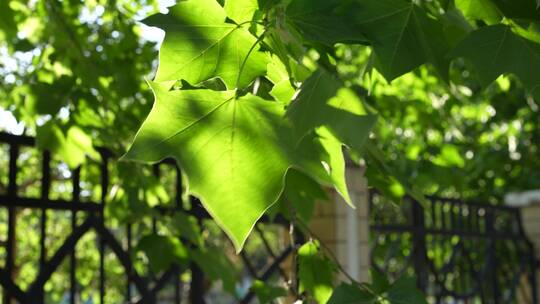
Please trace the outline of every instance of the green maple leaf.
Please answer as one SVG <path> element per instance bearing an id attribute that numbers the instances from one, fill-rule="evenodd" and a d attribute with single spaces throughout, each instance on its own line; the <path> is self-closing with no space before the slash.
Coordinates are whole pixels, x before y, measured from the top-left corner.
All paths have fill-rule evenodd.
<path id="1" fill-rule="evenodd" d="M 277 102 L 268 101 L 256 96 L 248 95 L 236 98 L 235 91 L 189 90 L 169 91 L 171 83 L 151 83 L 156 99 L 153 109 L 141 127 L 124 159 L 152 162 L 171 156 L 176 159 L 188 178 L 189 184 L 189 192 L 200 198 L 205 207 L 216 221 L 229 236 L 239 251 L 242 247 L 253 226 L 266 210 L 276 202 L 282 191 L 286 172 L 291 167 L 298 168 L 319 180 L 332 182 L 320 160 L 326 154 L 320 145 L 307 140 L 300 146 L 307 151 L 299 151 L 292 137 L 292 128 L 284 116 L 283 105 Z"/>
<path id="2" fill-rule="evenodd" d="M 328 302 L 328 304 L 373 304 L 377 303 L 377 298 L 375 295 L 371 294 L 364 290 L 360 289 L 357 285 L 353 284 L 342 283 L 334 290 L 331 297 Z"/>
<path id="3" fill-rule="evenodd" d="M 345 176 L 345 160 L 343 154 L 343 146 L 341 141 L 335 137 L 329 129 L 325 127 L 321 127 L 316 129 L 316 134 L 318 135 L 317 140 L 320 144 L 322 148 L 326 153 L 318 158 L 321 158 L 326 167 L 326 174 L 320 174 L 319 180 L 322 180 L 328 176 L 328 181 L 326 183 L 333 184 L 336 191 L 340 194 L 347 204 L 354 208 L 355 208 L 349 194 Z"/>
<path id="4" fill-rule="evenodd" d="M 295 128 L 297 137 L 301 138 L 311 130 L 317 127 L 325 126 L 338 139 L 351 149 L 360 150 L 368 135 L 376 119 L 375 115 L 367 115 L 360 100 L 350 89 L 344 88 L 341 82 L 328 73 L 322 70 L 318 70 L 303 83 L 300 93 L 287 110 L 287 115 L 292 122 Z"/>
<path id="5" fill-rule="evenodd" d="M 291 84 L 291 80 L 288 72 L 285 65 L 281 61 L 277 56 L 271 56 L 270 62 L 268 63 L 267 72 L 267 78 L 275 85 L 269 93 L 273 97 L 277 100 L 285 104 L 289 104 L 296 90 Z"/>
<path id="6" fill-rule="evenodd" d="M 303 35 L 301 36 L 308 41 L 320 43 L 331 46 L 339 42 L 344 43 L 348 42 L 355 43 L 365 43 L 366 39 L 362 33 L 356 27 L 352 17 L 346 13 L 351 9 L 352 1 L 332 0 L 291 0 L 286 9 L 286 15 L 288 23 L 299 32 Z"/>
<path id="7" fill-rule="evenodd" d="M 391 285 L 386 294 L 386 299 L 392 304 L 405 304 L 414 303 L 423 304 L 427 303 L 425 296 L 416 286 L 416 281 L 414 278 L 406 277 L 401 277 L 395 282 Z"/>
<path id="8" fill-rule="evenodd" d="M 344 88 L 342 83 L 323 70 L 319 70 L 304 82 L 298 96 L 287 110 L 287 115 L 294 125 L 296 138 L 302 138 L 314 128 L 318 136 L 316 139 L 326 152 L 324 156 L 318 158 L 323 160 L 330 170 L 325 173 L 329 174 L 330 181 L 348 204 L 352 205 L 345 180 L 345 165 L 342 150 L 342 143 L 355 151 L 360 151 L 376 120 L 375 115 L 366 115 L 361 102 L 355 94 L 348 89 Z"/>
<path id="9" fill-rule="evenodd" d="M 434 19 L 428 17 L 424 10 L 413 3 L 402 0 L 366 0 L 360 2 L 355 14 L 358 24 L 372 45 L 376 56 L 375 65 L 385 78 L 389 81 L 412 70 L 422 64 L 428 62 L 432 63 L 442 77 L 447 78 L 449 63 L 445 56 L 449 47 L 444 34 L 442 25 Z"/>
<path id="10" fill-rule="evenodd" d="M 133 144 L 125 158 L 137 160 L 154 162 L 168 156 L 175 157 L 189 179 L 189 192 L 200 198 L 203 204 L 216 221 L 232 239 L 237 249 L 241 248 L 254 224 L 262 215 L 278 198 L 282 189 L 284 176 L 290 164 L 283 141 L 285 128 L 282 122 L 282 107 L 277 103 L 265 101 L 258 97 L 250 95 L 235 99 L 235 91 L 186 90 L 178 91 L 166 91 L 167 86 L 153 83 L 152 87 L 156 96 L 156 102 L 153 109 L 137 134 Z"/>
<path id="11" fill-rule="evenodd" d="M 242 26 L 225 22 L 227 16 L 224 9 L 214 0 L 192 0 L 181 2 L 175 6 L 171 7 L 168 14 L 156 14 L 145 19 L 143 23 L 161 28 L 167 33 L 159 54 L 159 67 L 155 76 L 155 81 L 165 81 L 182 79 L 192 84 L 196 84 L 214 77 L 219 77 L 224 81 L 228 88 L 245 87 L 256 77 L 265 73 L 268 58 L 266 54 L 258 51 L 257 39 Z"/>
<path id="12" fill-rule="evenodd" d="M 540 45 L 524 38 L 512 32 L 511 28 L 503 25 L 495 25 L 482 28 L 470 33 L 452 52 L 451 55 L 457 57 L 463 57 L 469 60 L 473 65 L 478 74 L 480 80 L 485 87 L 502 74 L 508 73 L 512 73 L 518 76 L 531 95 L 540 99 L 540 76 L 537 71 L 540 71 Z"/>

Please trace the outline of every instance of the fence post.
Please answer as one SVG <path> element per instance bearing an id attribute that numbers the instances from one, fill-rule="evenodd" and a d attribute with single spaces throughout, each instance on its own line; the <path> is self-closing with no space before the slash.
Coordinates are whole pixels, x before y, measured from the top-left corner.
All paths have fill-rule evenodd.
<path id="1" fill-rule="evenodd" d="M 497 269 L 496 244 L 494 218 L 493 210 L 488 210 L 486 214 L 486 232 L 489 239 L 489 246 L 487 246 L 488 250 L 487 254 L 488 262 L 489 267 L 491 276 L 491 285 L 492 290 L 493 300 L 495 304 L 499 303 L 500 296 L 497 275 Z"/>
<path id="2" fill-rule="evenodd" d="M 529 248 L 531 253 L 530 260 L 530 264 L 532 267 L 530 278 L 531 282 L 531 291 L 532 303 L 537 304 L 538 304 L 538 279 L 536 274 L 537 274 L 538 269 L 540 269 L 540 262 L 536 260 L 535 251 L 535 245 L 531 242 L 529 242 Z"/>
<path id="3" fill-rule="evenodd" d="M 190 299 L 190 303 L 195 304 L 205 304 L 204 296 L 205 292 L 204 287 L 204 275 L 202 271 L 198 265 L 192 262 L 190 267 L 191 271 L 191 280 L 190 293 L 189 295 Z"/>
<path id="4" fill-rule="evenodd" d="M 7 254 L 5 268 L 10 280 L 14 280 L 15 265 L 14 265 L 16 246 L 16 228 L 17 214 L 15 206 L 11 205 L 8 208 L 8 231 L 6 247 Z M 17 160 L 19 153 L 19 146 L 15 144 L 10 146 L 9 153 L 9 175 L 7 196 L 14 198 L 17 196 Z M 9 304 L 12 303 L 12 298 L 9 288 L 4 288 L 4 298 L 3 303 Z"/>
<path id="5" fill-rule="evenodd" d="M 413 261 L 416 274 L 417 286 L 420 289 L 425 292 L 426 290 L 428 281 L 426 268 L 425 268 L 427 260 L 427 253 L 425 235 L 425 227 L 424 212 L 423 208 L 418 201 L 412 199 L 412 214 L 413 236 L 412 234 L 413 242 Z"/>

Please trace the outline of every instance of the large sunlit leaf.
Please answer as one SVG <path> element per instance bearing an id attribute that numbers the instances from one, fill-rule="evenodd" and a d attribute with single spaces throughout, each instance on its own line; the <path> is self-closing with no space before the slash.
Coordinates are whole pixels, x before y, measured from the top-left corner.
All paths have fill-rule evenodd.
<path id="1" fill-rule="evenodd" d="M 217 76 L 224 80 L 228 88 L 246 87 L 255 77 L 266 73 L 267 57 L 264 53 L 258 51 L 257 39 L 246 29 L 249 25 L 241 26 L 231 23 L 226 23 L 226 12 L 215 0 L 189 0 L 180 2 L 175 6 L 171 7 L 168 14 L 159 14 L 151 16 L 143 21 L 147 24 L 158 27 L 166 31 L 165 39 L 160 49 L 159 60 L 159 67 L 155 79 L 157 81 L 164 81 L 184 79 L 193 85 Z"/>
<path id="2" fill-rule="evenodd" d="M 246 23 L 252 20 L 255 13 L 259 8 L 258 4 L 258 0 L 226 0 L 225 3 L 224 8 L 226 12 L 228 17 L 233 20 L 238 24 Z"/>
<path id="3" fill-rule="evenodd" d="M 481 28 L 471 33 L 453 50 L 452 55 L 456 57 L 463 57 L 469 60 L 473 65 L 482 84 L 486 86 L 503 74 L 512 73 L 517 76 L 528 90 L 530 94 L 540 99 L 540 62 L 540 44 L 535 43 L 524 38 L 512 32 L 511 28 L 503 25 L 495 25 Z"/>
<path id="4" fill-rule="evenodd" d="M 138 133 L 131 148 L 125 157 L 129 159 L 154 162 L 171 155 L 176 158 L 189 179 L 189 191 L 200 198 L 208 211 L 232 239 L 237 249 L 241 248 L 253 225 L 278 198 L 282 189 L 284 176 L 290 164 L 286 147 L 287 130 L 282 117 L 282 106 L 278 103 L 266 101 L 253 95 L 249 95 L 236 99 L 234 91 L 187 90 L 181 91 L 167 91 L 164 87 L 153 83 L 153 89 L 157 99 L 154 107 Z"/>
<path id="5" fill-rule="evenodd" d="M 376 57 L 375 65 L 384 76 L 389 81 L 412 70 L 423 63 L 429 62 L 434 65 L 440 75 L 447 78 L 449 63 L 445 56 L 448 50 L 448 44 L 445 38 L 442 26 L 439 22 L 427 15 L 425 11 L 412 2 L 401 0 L 366 0 L 358 2 L 359 6 L 355 13 L 358 24 L 373 46 Z"/>

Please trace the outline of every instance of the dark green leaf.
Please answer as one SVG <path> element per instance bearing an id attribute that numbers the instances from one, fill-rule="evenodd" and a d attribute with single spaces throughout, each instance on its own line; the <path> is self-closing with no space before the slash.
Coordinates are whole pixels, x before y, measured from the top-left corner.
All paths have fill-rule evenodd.
<path id="1" fill-rule="evenodd" d="M 499 9 L 506 17 L 516 19 L 526 19 L 540 21 L 540 9 L 537 1 L 531 0 L 491 0 Z"/>
<path id="2" fill-rule="evenodd" d="M 401 0 L 367 0 L 359 2 L 359 7 L 355 12 L 358 24 L 372 44 L 376 55 L 376 66 L 388 81 L 408 72 L 420 65 L 427 62 L 432 63 L 442 77 L 447 78 L 449 62 L 445 57 L 449 47 L 444 35 L 442 26 L 438 21 L 431 18 L 419 7 L 412 2 Z"/>
<path id="3" fill-rule="evenodd" d="M 412 303 L 419 304 L 427 304 L 426 297 L 421 293 L 416 286 L 416 281 L 414 278 L 406 277 L 402 277 L 392 284 L 386 295 L 387 300 L 392 304 L 408 304 Z"/>
<path id="4" fill-rule="evenodd" d="M 512 32 L 511 28 L 503 25 L 495 25 L 479 29 L 471 33 L 453 50 L 452 55 L 456 57 L 464 57 L 470 61 L 473 65 L 478 74 L 480 80 L 485 87 L 501 75 L 508 73 L 513 73 L 518 77 L 528 90 L 530 94 L 540 99 L 540 74 L 536 72 L 540 70 L 540 44 L 535 43 L 524 38 Z"/>
<path id="5" fill-rule="evenodd" d="M 373 304 L 377 303 L 375 296 L 361 289 L 357 286 L 353 284 L 342 283 L 334 290 L 331 297 L 328 302 L 328 304 Z"/>
<path id="6" fill-rule="evenodd" d="M 302 34 L 304 39 L 309 41 L 321 43 L 331 46 L 339 42 L 365 43 L 366 39 L 358 28 L 355 26 L 351 16 L 347 14 L 348 11 L 356 9 L 353 1 L 333 0 L 292 0 L 287 7 L 286 14 L 288 22 Z"/>
<path id="7" fill-rule="evenodd" d="M 208 248 L 206 249 L 196 249 L 191 252 L 191 257 L 208 277 L 213 280 L 221 280 L 225 290 L 232 294 L 235 294 L 235 286 L 238 276 L 237 270 L 234 268 L 234 264 L 228 259 L 221 248 Z"/>
<path id="8" fill-rule="evenodd" d="M 378 294 L 382 294 L 388 290 L 390 286 L 390 282 L 388 280 L 384 275 L 373 269 L 371 269 L 370 274 L 371 274 L 372 282 L 371 286 L 374 292 Z"/>

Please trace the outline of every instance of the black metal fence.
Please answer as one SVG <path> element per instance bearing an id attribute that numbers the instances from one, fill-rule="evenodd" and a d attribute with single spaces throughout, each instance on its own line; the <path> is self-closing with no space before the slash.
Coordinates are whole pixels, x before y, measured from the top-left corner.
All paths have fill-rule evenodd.
<path id="1" fill-rule="evenodd" d="M 0 160 L 4 158 L 7 176 L 0 176 L 0 186 L 3 180 L 7 186 L 0 190 L 0 243 L 0 255 L 3 263 L 0 269 L 0 281 L 3 303 L 37 303 L 56 302 L 48 298 L 48 290 L 58 286 L 50 286 L 56 272 L 65 271 L 65 275 L 51 284 L 64 286 L 63 298 L 55 301 L 66 303 L 81 303 L 81 293 L 95 294 L 88 303 L 204 303 L 208 288 L 203 272 L 195 262 L 185 267 L 175 263 L 166 270 L 156 273 L 149 269 L 148 263 L 137 261 L 133 246 L 140 231 L 134 224 L 108 224 L 114 221 L 107 218 L 106 207 L 111 184 L 110 173 L 115 157 L 106 149 L 98 149 L 101 159 L 93 163 L 99 176 L 99 185 L 88 186 L 80 177 L 85 165 L 69 172 L 67 182 L 63 186 L 71 197 L 51 197 L 51 184 L 58 182 L 52 175 L 57 163 L 53 167 L 54 157 L 50 152 L 39 152 L 35 147 L 35 138 L 0 133 Z M 242 252 L 238 261 L 248 282 L 258 279 L 264 281 L 272 279 L 288 281 L 286 272 L 283 268 L 284 262 L 293 250 L 290 244 L 284 244 L 280 247 L 272 246 L 265 235 L 265 230 L 269 226 L 289 228 L 285 220 L 278 218 L 271 222 L 267 219 L 261 220 L 248 241 L 248 245 L 255 238 L 264 252 L 264 258 L 250 256 L 249 249 Z M 181 200 L 181 174 L 174 161 L 166 160 L 152 167 L 156 177 L 162 172 L 172 173 L 173 203 L 152 207 L 161 214 L 172 214 L 179 211 L 194 216 L 202 226 L 209 216 L 194 197 L 190 199 L 190 207 L 186 209 Z M 39 257 L 34 266 L 28 269 L 38 269 L 31 280 L 20 270 L 31 260 L 18 258 L 22 252 L 17 243 L 24 241 L 31 242 L 29 238 L 37 234 L 33 255 Z M 39 161 L 38 168 L 30 173 L 38 188 L 34 191 L 20 191 L 25 178 L 21 176 L 29 153 L 33 153 Z M 53 236 L 50 227 L 61 218 L 56 213 L 64 214 L 63 219 L 70 218 L 69 229 Z M 21 231 L 18 221 L 25 217 L 25 212 L 30 212 L 32 225 L 23 229 L 35 229 L 38 231 Z M 235 300 L 241 303 L 249 303 L 255 296 L 247 287 L 240 298 Z M 118 285 L 119 280 L 124 287 L 121 297 L 112 296 L 112 285 Z M 91 271 L 83 277 L 77 272 L 81 262 Z M 91 201 L 92 196 L 84 194 L 87 188 L 98 193 L 99 201 Z M 154 216 L 149 226 L 155 232 L 159 229 L 160 223 Z M 88 256 L 88 250 L 96 251 L 97 257 Z M 26 281 L 25 286 L 21 286 L 20 281 Z"/>
<path id="2" fill-rule="evenodd" d="M 81 303 L 82 294 L 96 293 L 87 303 L 204 303 L 209 292 L 204 273 L 197 264 L 182 265 L 174 263 L 166 270 L 155 273 L 148 267 L 148 261 L 137 260 L 134 245 L 142 232 L 140 225 L 116 223 L 108 217 L 107 212 L 114 156 L 105 149 L 99 149 L 100 159 L 64 174 L 64 189 L 67 196 L 57 195 L 51 190 L 53 183 L 59 183 L 57 169 L 59 163 L 50 152 L 38 152 L 33 138 L 0 133 L 0 170 L 0 189 L 0 281 L 3 303 Z M 372 246 L 371 253 L 373 268 L 397 278 L 405 273 L 416 276 L 418 284 L 435 303 L 513 303 L 519 298 L 522 303 L 537 303 L 534 251 L 523 230 L 519 211 L 513 208 L 430 197 L 424 206 L 408 197 L 403 204 L 383 203 L 384 198 L 372 192 L 370 209 Z M 248 284 L 256 279 L 289 281 L 284 263 L 293 250 L 286 241 L 280 247 L 268 240 L 265 231 L 271 227 L 287 230 L 289 223 L 280 218 L 271 221 L 263 218 L 248 241 L 248 246 L 237 259 Z M 162 215 L 180 212 L 195 217 L 201 226 L 210 217 L 195 198 L 189 198 L 190 204 L 186 208 L 181 199 L 182 181 L 180 171 L 173 161 L 165 160 L 151 168 L 156 179 L 165 173 L 169 176 L 171 203 L 155 205 L 152 209 Z M 85 166 L 93 166 L 98 181 L 98 185 L 89 185 L 85 179 Z M 24 252 L 17 247 L 23 242 L 34 251 L 31 255 L 37 257 L 37 261 L 20 257 Z M 55 234 L 50 228 L 58 221 L 68 219 L 68 231 L 63 230 Z M 247 288 L 236 301 L 248 304 L 255 295 Z M 160 217 L 153 216 L 147 226 L 155 233 L 160 229 Z M 50 288 L 63 288 L 63 299 L 49 299 Z M 123 285 L 121 292 L 113 297 L 113 286 Z M 250 242 L 256 242 L 255 248 L 263 253 L 250 252 Z M 88 268 L 90 274 L 81 275 L 77 269 Z M 29 184 L 28 179 L 37 185 L 30 190 L 26 189 Z M 28 164 L 30 153 L 38 163 Z M 98 257 L 88 257 L 88 251 L 95 251 Z M 63 271 L 65 275 L 55 280 L 55 275 Z M 302 243 L 302 237 L 298 234 L 297 242 Z M 36 273 L 30 273 L 27 269 L 37 269 Z M 18 225 L 18 221 L 25 221 L 26 225 Z M 36 231 L 20 231 L 24 228 Z M 89 195 L 90 190 L 98 194 Z"/>
<path id="3" fill-rule="evenodd" d="M 370 206 L 372 254 L 372 266 L 379 271 L 397 277 L 405 273 L 416 276 L 418 285 L 430 298 L 433 303 L 538 303 L 538 297 L 536 293 L 535 258 L 533 246 L 524 233 L 519 210 L 510 207 L 471 202 L 465 203 L 459 200 L 428 197 L 428 201 L 422 204 L 411 198 L 405 198 L 403 203 L 397 204 L 391 203 L 376 193 L 372 193 Z"/>

